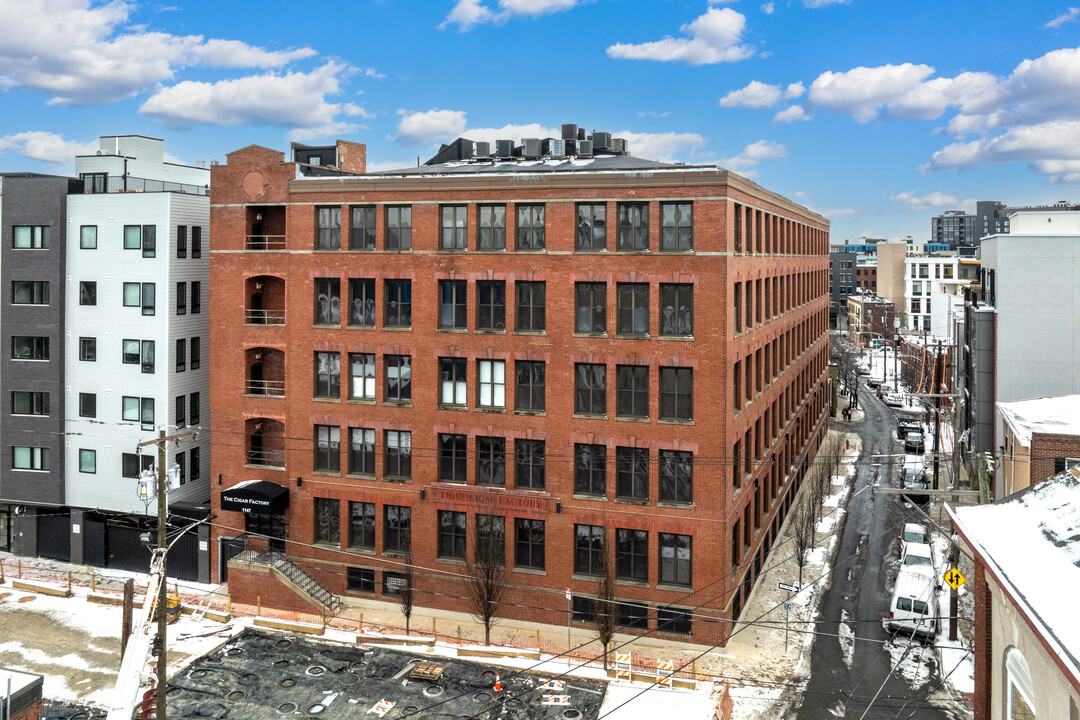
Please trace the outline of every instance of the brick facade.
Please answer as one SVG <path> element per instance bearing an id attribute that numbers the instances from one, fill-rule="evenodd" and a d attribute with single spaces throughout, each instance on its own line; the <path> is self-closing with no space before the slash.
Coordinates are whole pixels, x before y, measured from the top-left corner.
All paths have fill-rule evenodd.
<path id="1" fill-rule="evenodd" d="M 1034 484 L 1053 476 L 1063 471 L 1066 459 L 1073 460 L 1080 458 L 1080 435 L 1052 434 L 1036 432 L 1031 435 L 1031 461 L 1030 482 Z"/>
<path id="2" fill-rule="evenodd" d="M 975 594 L 974 611 L 973 657 L 974 661 L 974 720 L 991 720 L 992 696 L 993 648 L 992 633 L 993 623 L 992 612 L 993 602 L 986 576 L 985 566 L 976 558 L 972 582 Z"/>
<path id="3" fill-rule="evenodd" d="M 473 557 L 479 515 L 505 518 L 505 555 L 514 589 L 501 616 L 565 624 L 564 587 L 584 598 L 596 593 L 596 577 L 575 570 L 575 525 L 603 526 L 610 559 L 617 553 L 617 530 L 644 532 L 644 576 L 618 580 L 618 600 L 648 605 L 648 629 L 657 629 L 657 607 L 693 614 L 690 630 L 670 637 L 722 643 L 748 594 L 827 427 L 828 224 L 823 218 L 732 173 L 687 167 L 649 174 L 578 172 L 548 176 L 354 177 L 295 180 L 295 168 L 279 153 L 253 145 L 230 154 L 212 176 L 211 315 L 214 509 L 219 536 L 238 537 L 247 527 L 243 513 L 220 510 L 220 492 L 243 480 L 266 479 L 289 488 L 287 555 L 337 595 L 384 598 L 385 573 L 400 572 L 403 555 L 387 549 L 386 507 L 411 507 L 411 547 L 417 605 L 464 611 L 463 561 L 439 556 L 439 512 L 465 512 L 467 557 Z M 623 202 L 647 204 L 648 252 L 616 251 L 616 217 Z M 666 202 L 692 207 L 693 251 L 661 252 L 661 211 Z M 291 606 L 299 598 L 231 566 L 228 581 L 235 601 Z M 608 225 L 606 252 L 576 251 L 578 202 L 604 206 Z M 545 364 L 544 409 L 517 412 L 516 369 L 523 361 Z M 662 299 L 673 284 L 692 292 L 692 335 L 664 334 Z M 543 521 L 545 550 L 542 570 L 516 563 L 515 519 Z M 574 479 L 579 444 L 606 449 L 606 478 L 601 493 L 581 492 Z M 544 488 L 523 490 L 515 468 L 515 446 L 527 440 L 544 441 Z M 546 284 L 543 331 L 518 331 L 517 285 L 527 282 Z M 544 206 L 544 251 L 515 251 L 516 207 Z M 661 498 L 662 460 L 684 457 L 668 453 L 692 454 L 692 498 Z M 577 365 L 604 366 L 606 384 L 601 411 L 583 412 L 576 402 Z M 647 367 L 645 404 L 625 417 L 618 415 L 620 366 Z M 477 251 L 480 205 L 505 208 L 507 250 Z M 505 329 L 478 329 L 480 282 L 505 283 Z M 648 333 L 620 333 L 619 307 L 623 283 L 647 299 Z M 440 328 L 440 281 L 464 282 L 465 328 Z M 645 489 L 631 498 L 615 497 L 620 463 L 621 449 L 647 461 Z M 386 433 L 411 432 L 411 474 L 387 482 Z M 352 206 L 374 206 L 376 250 L 348 250 Z M 591 315 L 604 331 L 578 332 L 577 284 L 601 285 L 607 307 Z M 350 279 L 374 279 L 374 324 L 350 325 Z M 505 442 L 505 481 L 499 488 L 479 485 L 481 443 Z M 445 206 L 464 207 L 467 250 L 440 250 L 440 219 Z M 411 205 L 411 251 L 386 251 L 388 208 Z M 406 329 L 388 328 L 390 282 L 411 280 L 411 325 Z M 349 354 L 375 356 L 374 398 L 352 398 Z M 504 406 L 481 407 L 481 362 L 504 362 Z M 350 502 L 374 504 L 374 542 L 350 549 Z M 388 401 L 390 355 L 411 357 L 411 403 Z M 349 428 L 374 430 L 373 468 L 351 473 Z M 318 208 L 340 207 L 340 249 L 316 250 Z M 315 398 L 317 352 L 341 362 L 338 396 Z M 316 294 L 338 281 L 338 323 L 318 323 Z M 465 484 L 446 482 L 438 457 L 451 469 L 458 452 L 442 436 L 464 436 Z M 692 413 L 675 392 L 662 401 L 661 375 L 673 383 L 692 379 Z M 690 565 L 660 551 L 671 534 L 690 538 Z M 464 360 L 464 403 L 439 375 L 462 364 L 440 359 Z M 317 445 L 321 428 L 338 428 L 341 446 L 326 470 L 328 448 Z M 337 500 L 336 519 L 316 518 L 316 500 L 325 511 Z"/>

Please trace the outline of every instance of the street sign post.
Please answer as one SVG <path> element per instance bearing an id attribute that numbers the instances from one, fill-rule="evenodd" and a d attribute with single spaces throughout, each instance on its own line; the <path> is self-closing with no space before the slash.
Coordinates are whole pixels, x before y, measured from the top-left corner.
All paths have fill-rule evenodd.
<path id="1" fill-rule="evenodd" d="M 797 593 L 801 590 L 800 583 L 788 583 L 780 581 L 778 584 L 778 589 L 786 591 L 787 595 L 784 603 L 785 615 L 785 653 L 788 653 L 789 627 L 789 618 L 791 607 L 790 599 L 793 592 Z"/>
<path id="2" fill-rule="evenodd" d="M 785 590 L 789 592 L 799 592 L 801 588 L 798 583 L 792 583 L 778 582 L 778 589 Z"/>
<path id="3" fill-rule="evenodd" d="M 943 576 L 944 581 L 953 589 L 957 589 L 966 582 L 966 579 L 956 567 L 951 567 Z"/>

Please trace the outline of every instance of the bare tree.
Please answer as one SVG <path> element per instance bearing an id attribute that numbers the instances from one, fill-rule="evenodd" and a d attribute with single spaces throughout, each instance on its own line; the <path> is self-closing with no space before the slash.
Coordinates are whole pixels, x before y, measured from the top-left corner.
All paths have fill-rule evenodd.
<path id="1" fill-rule="evenodd" d="M 616 583 L 614 563 L 609 555 L 606 543 L 601 543 L 596 595 L 594 606 L 594 626 L 603 648 L 603 660 L 604 670 L 608 669 L 608 649 L 615 632 L 617 604 L 615 600 Z"/>
<path id="2" fill-rule="evenodd" d="M 795 553 L 795 559 L 799 572 L 799 587 L 802 588 L 803 576 L 803 570 L 807 561 L 807 551 L 815 547 L 816 541 L 815 514 L 808 495 L 804 495 L 792 518 L 792 536 Z"/>
<path id="3" fill-rule="evenodd" d="M 410 634 L 410 623 L 414 602 L 414 582 L 413 561 L 411 550 L 406 553 L 404 560 L 405 565 L 402 569 L 402 578 L 403 582 L 400 588 L 399 599 L 400 607 L 405 619 L 406 636 Z"/>
<path id="4" fill-rule="evenodd" d="M 504 546 L 500 544 L 501 538 L 491 539 L 482 539 L 478 536 L 474 560 L 466 563 L 466 591 L 465 600 L 472 615 L 484 625 L 485 644 L 490 644 L 490 631 L 502 603 L 510 591 L 508 583 L 509 578 L 504 559 Z"/>

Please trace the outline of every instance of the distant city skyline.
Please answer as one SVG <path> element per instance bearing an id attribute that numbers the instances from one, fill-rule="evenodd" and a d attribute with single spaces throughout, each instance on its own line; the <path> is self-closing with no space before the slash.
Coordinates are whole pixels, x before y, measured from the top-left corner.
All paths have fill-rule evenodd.
<path id="1" fill-rule="evenodd" d="M 1054 3 L 1023 6 L 996 0 L 981 4 L 977 16 L 963 3 L 884 5 L 863 0 L 735 0 L 442 0 L 288 3 L 271 0 L 254 13 L 250 6 L 202 2 L 164 3 L 76 0 L 0 1 L 0 99 L 0 170 L 71 173 L 75 154 L 93 152 L 98 135 L 141 134 L 164 138 L 175 161 L 225 160 L 225 153 L 253 143 L 286 151 L 289 141 L 320 143 L 342 138 L 367 144 L 371 170 L 414 165 L 459 135 L 482 140 L 554 136 L 566 121 L 626 138 L 631 154 L 651 159 L 720 164 L 831 218 L 833 243 L 864 236 L 930 238 L 930 218 L 950 209 L 973 212 L 976 199 L 1030 206 L 1080 198 L 1080 8 Z"/>

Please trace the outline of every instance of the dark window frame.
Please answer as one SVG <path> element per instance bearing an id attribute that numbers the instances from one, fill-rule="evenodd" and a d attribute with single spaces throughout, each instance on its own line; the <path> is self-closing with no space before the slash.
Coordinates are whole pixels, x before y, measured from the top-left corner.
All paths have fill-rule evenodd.
<path id="1" fill-rule="evenodd" d="M 574 413 L 580 415 L 607 416 L 607 410 L 606 365 L 602 363 L 575 363 L 574 369 L 575 387 L 575 400 Z"/>
<path id="2" fill-rule="evenodd" d="M 650 333 L 651 295 L 651 289 L 648 283 L 616 283 L 616 334 L 620 336 L 635 337 L 648 337 Z"/>
<path id="3" fill-rule="evenodd" d="M 506 438 L 497 436 L 476 436 L 475 441 L 476 466 L 475 475 L 477 485 L 493 487 L 506 487 Z"/>
<path id="4" fill-rule="evenodd" d="M 546 363 L 542 361 L 533 361 L 517 360 L 514 365 L 515 379 L 515 412 L 522 412 L 533 413 L 546 412 Z"/>
<path id="5" fill-rule="evenodd" d="M 526 252 L 540 252 L 546 250 L 546 206 L 541 203 L 528 203 L 515 205 L 515 250 Z"/>
<path id="6" fill-rule="evenodd" d="M 515 331 L 521 333 L 546 333 L 546 281 L 517 281 L 515 285 Z"/>
<path id="7" fill-rule="evenodd" d="M 666 450 L 659 450 L 659 498 L 660 502 L 687 504 L 693 504 L 693 453 L 688 451 Z"/>
<path id="8" fill-rule="evenodd" d="M 650 251 L 649 224 L 649 202 L 617 202 L 617 252 L 646 252 Z"/>
<path id="9" fill-rule="evenodd" d="M 506 233 L 507 229 L 506 204 L 482 204 L 477 206 L 477 251 L 504 251 L 506 247 Z"/>
<path id="10" fill-rule="evenodd" d="M 402 405 L 411 403 L 411 355 L 385 354 L 383 358 L 384 374 L 384 403 Z"/>
<path id="11" fill-rule="evenodd" d="M 649 548 L 649 532 L 644 530 L 616 528 L 616 538 L 615 563 L 616 569 L 615 575 L 617 579 L 641 582 L 648 582 Z"/>
<path id="12" fill-rule="evenodd" d="M 643 419 L 649 419 L 649 377 L 650 373 L 648 365 L 616 365 L 616 417 Z"/>
<path id="13" fill-rule="evenodd" d="M 650 484 L 650 454 L 648 448 L 642 448 L 627 446 L 616 446 L 616 481 L 615 498 L 622 500 L 628 500 L 639 502 L 649 500 Z"/>
<path id="14" fill-rule="evenodd" d="M 606 552 L 605 531 L 604 525 L 574 524 L 574 564 L 573 573 L 579 575 L 599 575 L 603 565 L 602 553 Z"/>
<path id="15" fill-rule="evenodd" d="M 439 330 L 468 330 L 468 284 L 466 280 L 438 280 L 439 303 L 438 326 Z"/>
<path id="16" fill-rule="evenodd" d="M 384 479 L 392 478 L 399 479 L 411 479 L 411 431 L 399 430 L 383 430 L 384 444 L 384 462 L 383 475 Z"/>
<path id="17" fill-rule="evenodd" d="M 661 420 L 693 421 L 693 368 L 681 367 L 660 367 L 660 405 L 659 416 Z"/>
<path id="18" fill-rule="evenodd" d="M 349 278 L 348 282 L 349 294 L 349 304 L 348 327 L 357 327 L 374 328 L 376 324 L 376 290 L 374 278 Z"/>
<path id="19" fill-rule="evenodd" d="M 383 328 L 394 328 L 411 329 L 411 279 L 386 279 L 384 286 L 384 307 Z"/>
<path id="20" fill-rule="evenodd" d="M 694 285 L 689 283 L 661 283 L 660 288 L 659 319 L 659 337 L 693 337 L 693 297 Z M 736 307 L 736 324 L 738 325 L 740 308 Z M 685 296 L 689 293 L 689 305 L 685 305 Z"/>
<path id="21" fill-rule="evenodd" d="M 316 206 L 315 211 L 315 250 L 341 250 L 341 206 Z"/>
<path id="22" fill-rule="evenodd" d="M 438 510 L 437 541 L 437 558 L 442 559 L 450 559 L 465 560 L 467 541 L 467 514 L 462 511 Z"/>
<path id="23" fill-rule="evenodd" d="M 468 480 L 468 436 L 460 433 L 438 433 L 438 482 L 466 485 Z"/>
<path id="24" fill-rule="evenodd" d="M 693 202 L 676 202 L 660 202 L 661 236 L 660 243 L 662 252 L 686 253 L 694 251 L 694 241 Z"/>
<path id="25" fill-rule="evenodd" d="M 544 440 L 517 438 L 514 442 L 515 464 L 515 485 L 518 489 L 539 490 L 544 490 L 546 483 L 546 444 Z"/>
<path id="26" fill-rule="evenodd" d="M 506 283 L 502 280 L 482 280 L 476 282 L 476 331 L 506 333 Z"/>
<path id="27" fill-rule="evenodd" d="M 442 251 L 467 251 L 468 225 L 468 206 L 457 204 L 439 206 L 439 216 L 440 220 L 438 249 Z"/>
<path id="28" fill-rule="evenodd" d="M 546 532 L 546 525 L 543 520 L 526 518 L 515 518 L 515 566 L 528 568 L 536 570 L 545 570 L 546 561 L 545 554 Z"/>
<path id="29" fill-rule="evenodd" d="M 574 443 L 574 495 L 588 495 L 598 497 L 606 497 L 606 490 L 607 448 L 604 444 Z"/>
<path id="30" fill-rule="evenodd" d="M 607 203 L 578 203 L 576 207 L 576 218 L 575 249 L 580 252 L 606 252 L 607 248 Z"/>
<path id="31" fill-rule="evenodd" d="M 376 250 L 377 226 L 377 207 L 372 205 L 350 206 L 349 249 L 372 251 Z"/>
<path id="32" fill-rule="evenodd" d="M 607 282 L 577 282 L 574 289 L 575 311 L 574 333 L 578 334 L 599 335 L 607 335 Z"/>

